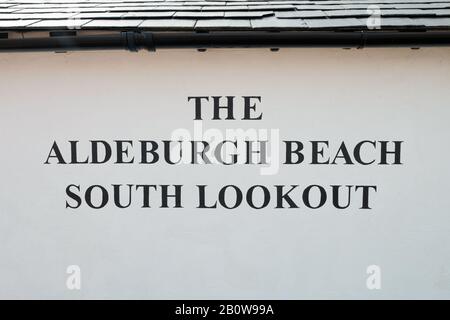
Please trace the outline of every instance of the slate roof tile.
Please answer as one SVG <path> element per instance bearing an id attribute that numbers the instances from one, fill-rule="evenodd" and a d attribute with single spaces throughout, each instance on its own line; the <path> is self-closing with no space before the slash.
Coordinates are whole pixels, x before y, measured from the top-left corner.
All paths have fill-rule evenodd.
<path id="1" fill-rule="evenodd" d="M 195 30 L 218 30 L 216 29 L 223 30 L 233 29 L 246 30 L 251 29 L 251 24 L 249 19 L 209 19 L 205 20 L 198 20 L 195 26 Z"/>
<path id="2" fill-rule="evenodd" d="M 365 27 L 367 26 L 366 22 L 362 20 L 354 18 L 340 18 L 338 19 L 306 19 L 305 21 L 308 26 L 309 27 L 314 29 L 327 28 L 340 28 Z"/>
<path id="3" fill-rule="evenodd" d="M 425 26 L 430 26 L 439 27 L 446 26 L 450 25 L 450 18 L 439 18 L 435 19 L 425 18 L 420 18 L 416 19 L 412 19 L 413 21 Z"/>
<path id="4" fill-rule="evenodd" d="M 332 10 L 324 11 L 327 16 L 330 17 L 366 17 L 370 15 L 370 13 L 366 10 L 352 9 L 350 10 Z"/>
<path id="5" fill-rule="evenodd" d="M 288 11 L 276 12 L 276 17 L 282 19 L 299 18 L 323 18 L 327 17 L 326 13 L 324 11 L 318 10 L 309 10 L 307 11 Z"/>
<path id="6" fill-rule="evenodd" d="M 38 22 L 32 24 L 33 28 L 61 28 L 76 29 L 91 21 L 90 19 L 67 19 L 65 20 L 42 20 Z"/>
<path id="7" fill-rule="evenodd" d="M 157 30 L 193 30 L 197 20 L 191 19 L 152 19 L 150 20 L 144 20 L 138 27 L 144 29 Z"/>
<path id="8" fill-rule="evenodd" d="M 101 12 L 89 13 L 83 12 L 85 13 L 79 13 L 74 16 L 74 18 L 85 19 L 119 19 L 123 16 L 127 14 L 126 13 L 120 12 Z"/>
<path id="9" fill-rule="evenodd" d="M 35 22 L 40 21 L 38 20 L 1 20 L 0 23 L 0 28 L 18 28 L 25 27 Z"/>
<path id="10" fill-rule="evenodd" d="M 419 27 L 424 26 L 422 22 L 421 21 L 417 19 L 413 19 L 405 17 L 401 17 L 397 18 L 385 18 L 381 20 L 381 27 L 410 27 L 414 26 L 415 27 Z"/>
<path id="11" fill-rule="evenodd" d="M 35 20 L 38 19 L 47 19 L 51 20 L 58 19 L 66 19 L 72 17 L 78 13 L 75 12 L 71 12 L 73 13 L 27 13 L 21 14 L 23 13 L 4 14 L 0 14 L 0 19 L 7 20 L 31 19 Z"/>
<path id="12" fill-rule="evenodd" d="M 175 12 L 176 11 L 138 11 L 140 12 L 136 12 L 120 13 L 120 14 L 124 19 L 131 18 L 152 18 L 156 19 L 163 18 L 170 18 L 174 16 Z"/>
<path id="13" fill-rule="evenodd" d="M 219 18 L 223 18 L 224 16 L 224 12 L 217 11 L 209 12 L 202 11 L 198 12 L 180 11 L 181 12 L 176 12 L 173 17 L 176 18 L 183 18 L 202 19 Z M 216 20 L 220 20 L 222 19 L 218 19 Z"/>
<path id="14" fill-rule="evenodd" d="M 253 29 L 266 29 L 270 30 L 282 28 L 283 29 L 304 29 L 308 27 L 304 20 L 300 19 L 279 19 L 275 17 L 270 17 L 263 19 L 252 19 L 251 22 Z"/>
<path id="15" fill-rule="evenodd" d="M 275 12 L 271 11 L 228 11 L 224 14 L 225 18 L 260 18 L 264 17 L 273 16 Z"/>
<path id="16" fill-rule="evenodd" d="M 110 19 L 106 20 L 102 20 L 98 19 L 100 20 L 92 20 L 83 26 L 83 27 L 90 28 L 108 28 L 106 29 L 113 28 L 132 28 L 136 27 L 141 24 L 143 20 L 134 19 L 120 20 L 112 20 Z"/>
<path id="17" fill-rule="evenodd" d="M 430 10 L 438 16 L 450 16 L 450 9 L 444 9 L 440 10 Z"/>

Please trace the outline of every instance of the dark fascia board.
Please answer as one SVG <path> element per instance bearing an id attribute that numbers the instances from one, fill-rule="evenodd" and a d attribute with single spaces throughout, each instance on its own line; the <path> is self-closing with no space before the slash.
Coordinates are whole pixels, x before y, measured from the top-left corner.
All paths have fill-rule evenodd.
<path id="1" fill-rule="evenodd" d="M 323 47 L 346 48 L 391 47 L 408 47 L 412 48 L 427 47 L 443 47 L 450 46 L 450 31 L 406 31 L 402 32 L 372 31 L 344 32 L 326 31 L 258 32 L 210 32 L 206 33 L 190 32 L 152 32 L 125 31 L 108 34 L 90 35 L 65 35 L 53 37 L 40 37 L 0 39 L 0 52 L 49 51 L 112 50 L 121 50 L 137 51 L 144 49 L 151 51 L 158 49 L 173 49 L 188 48 L 197 49 L 220 48 L 319 48 Z"/>

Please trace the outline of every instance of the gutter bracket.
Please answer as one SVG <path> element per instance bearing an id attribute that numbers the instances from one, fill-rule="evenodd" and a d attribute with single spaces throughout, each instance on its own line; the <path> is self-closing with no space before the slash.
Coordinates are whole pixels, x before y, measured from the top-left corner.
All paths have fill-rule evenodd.
<path id="1" fill-rule="evenodd" d="M 125 48 L 132 52 L 137 52 L 138 50 L 135 39 L 135 32 L 127 31 L 121 33 L 122 38 Z"/>
<path id="2" fill-rule="evenodd" d="M 151 52 L 155 52 L 156 50 L 156 48 L 153 39 L 153 34 L 150 32 L 144 32 L 140 33 L 136 33 L 142 37 L 143 46 L 149 51 Z"/>
<path id="3" fill-rule="evenodd" d="M 359 49 L 364 49 L 366 46 L 367 40 L 367 36 L 366 32 L 362 31 L 360 33 L 360 43 L 358 47 L 356 48 Z"/>
<path id="4" fill-rule="evenodd" d="M 126 49 L 132 52 L 137 52 L 141 49 L 144 48 L 151 52 L 153 52 L 156 50 L 154 42 L 152 33 L 148 32 L 125 31 L 121 33 L 122 40 Z"/>

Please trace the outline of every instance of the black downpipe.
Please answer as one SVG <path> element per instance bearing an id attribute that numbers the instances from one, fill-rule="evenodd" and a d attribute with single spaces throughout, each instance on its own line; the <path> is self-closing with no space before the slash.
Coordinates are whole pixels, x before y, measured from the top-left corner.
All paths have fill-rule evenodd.
<path id="1" fill-rule="evenodd" d="M 427 47 L 450 46 L 450 31 L 396 32 L 374 31 L 349 32 L 319 31 L 284 32 L 221 32 L 199 33 L 173 32 L 143 32 L 128 31 L 115 34 L 97 35 L 84 35 L 32 38 L 10 39 L 0 39 L 0 52 L 45 51 L 107 50 L 123 50 L 138 51 L 142 49 L 153 51 L 157 49 L 180 48 L 192 48 L 196 49 L 219 48 L 316 48 L 325 47 L 348 48 L 383 47 Z"/>

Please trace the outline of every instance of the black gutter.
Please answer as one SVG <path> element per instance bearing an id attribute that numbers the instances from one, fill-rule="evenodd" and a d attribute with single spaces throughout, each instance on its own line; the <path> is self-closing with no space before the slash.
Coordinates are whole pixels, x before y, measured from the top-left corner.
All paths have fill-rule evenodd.
<path id="1" fill-rule="evenodd" d="M 412 48 L 450 46 L 450 30 L 448 31 L 364 31 L 322 31 L 258 32 L 215 32 L 201 33 L 179 32 L 147 32 L 127 31 L 114 34 L 98 35 L 84 35 L 49 37 L 10 39 L 0 39 L 0 52 L 47 51 L 103 50 L 116 50 L 123 49 L 134 51 L 145 49 L 152 51 L 157 49 L 180 48 L 192 48 L 196 49 L 219 48 L 312 48 L 326 47 L 349 48 L 384 47 L 408 47 Z"/>

